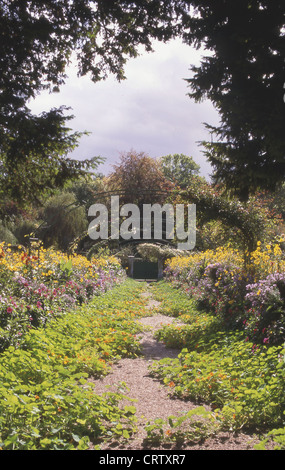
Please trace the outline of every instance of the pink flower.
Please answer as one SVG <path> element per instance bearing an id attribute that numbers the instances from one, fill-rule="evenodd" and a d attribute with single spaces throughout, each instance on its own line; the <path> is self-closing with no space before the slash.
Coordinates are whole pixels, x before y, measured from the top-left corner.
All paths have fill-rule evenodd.
<path id="1" fill-rule="evenodd" d="M 12 307 L 8 307 L 7 309 L 7 313 L 12 313 L 13 310 Z"/>
<path id="2" fill-rule="evenodd" d="M 37 302 L 37 307 L 40 308 L 42 308 L 42 305 L 40 301 Z"/>

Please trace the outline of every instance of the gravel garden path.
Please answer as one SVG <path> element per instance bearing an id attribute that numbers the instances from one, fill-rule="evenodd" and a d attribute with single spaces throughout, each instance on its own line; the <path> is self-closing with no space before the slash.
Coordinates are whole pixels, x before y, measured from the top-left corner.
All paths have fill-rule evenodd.
<path id="1" fill-rule="evenodd" d="M 153 312 L 159 303 L 151 298 L 151 291 L 147 290 L 142 295 L 148 297 L 148 306 L 152 314 L 137 321 L 146 327 L 144 332 L 139 334 L 143 355 L 134 359 L 122 359 L 112 366 L 112 370 L 106 377 L 94 381 L 94 391 L 99 394 L 108 391 L 117 391 L 120 383 L 125 382 L 127 389 L 125 395 L 136 400 L 133 404 L 128 402 L 125 404 L 132 404 L 136 407 L 136 411 L 138 432 L 124 444 L 117 442 L 110 442 L 99 446 L 104 450 L 139 450 L 143 449 L 198 450 L 250 450 L 257 441 L 250 436 L 243 434 L 235 435 L 225 432 L 197 443 L 184 442 L 178 447 L 175 443 L 160 444 L 156 445 L 147 441 L 145 426 L 147 422 L 152 422 L 158 418 L 166 419 L 170 415 L 181 415 L 197 407 L 193 402 L 169 397 L 167 387 L 154 378 L 150 376 L 149 367 L 152 362 L 164 358 L 176 358 L 180 351 L 168 348 L 154 338 L 154 332 L 166 323 L 177 322 L 176 319 Z"/>

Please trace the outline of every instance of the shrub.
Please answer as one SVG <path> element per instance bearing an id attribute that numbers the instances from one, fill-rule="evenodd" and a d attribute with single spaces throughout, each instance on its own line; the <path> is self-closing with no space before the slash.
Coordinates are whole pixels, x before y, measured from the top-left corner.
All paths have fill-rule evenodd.
<path id="1" fill-rule="evenodd" d="M 247 293 L 245 297 L 247 309 L 247 314 L 244 323 L 244 328 L 248 333 L 250 338 L 258 342 L 278 344 L 284 341 L 285 327 L 285 274 L 278 273 L 271 274 L 265 279 L 253 284 L 247 285 Z"/>
<path id="2" fill-rule="evenodd" d="M 227 329 L 244 328 L 248 334 L 248 338 L 257 342 L 279 344 L 285 339 L 285 326 L 284 313 L 285 291 L 284 282 L 285 258 L 281 247 L 282 237 L 280 239 L 265 246 L 258 242 L 256 250 L 247 257 L 247 264 L 239 252 L 228 247 L 220 248 L 199 253 L 194 253 L 189 256 L 177 257 L 167 261 L 165 273 L 167 278 L 175 287 L 182 287 L 184 291 L 196 301 L 196 305 L 201 309 L 215 314 L 223 323 Z"/>
<path id="3" fill-rule="evenodd" d="M 63 193 L 59 195 L 51 197 L 48 201 L 44 210 L 43 216 L 44 224 L 39 234 L 45 245 L 47 247 L 53 246 L 59 250 L 66 251 L 73 240 L 84 233 L 87 228 L 87 220 L 84 208 L 76 205 L 76 197 L 70 193 Z"/>
<path id="4" fill-rule="evenodd" d="M 2 221 L 0 221 L 0 242 L 4 242 L 8 244 L 15 244 L 18 242 L 16 237 L 15 236 L 8 228 L 3 225 Z"/>

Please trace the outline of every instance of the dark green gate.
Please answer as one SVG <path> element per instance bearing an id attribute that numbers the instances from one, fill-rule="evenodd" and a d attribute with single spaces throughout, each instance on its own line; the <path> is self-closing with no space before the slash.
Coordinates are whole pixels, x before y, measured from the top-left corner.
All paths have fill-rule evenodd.
<path id="1" fill-rule="evenodd" d="M 158 263 L 156 262 L 152 262 L 144 260 L 140 260 L 136 259 L 134 262 L 133 269 L 133 278 L 136 279 L 158 279 Z"/>

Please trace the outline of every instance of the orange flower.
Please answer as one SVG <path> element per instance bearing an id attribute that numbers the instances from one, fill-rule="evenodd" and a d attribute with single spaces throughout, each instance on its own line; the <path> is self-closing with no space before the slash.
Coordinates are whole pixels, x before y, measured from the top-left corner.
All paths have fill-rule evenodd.
<path id="1" fill-rule="evenodd" d="M 172 380 L 169 384 L 169 387 L 174 387 L 175 385 L 175 384 Z"/>

